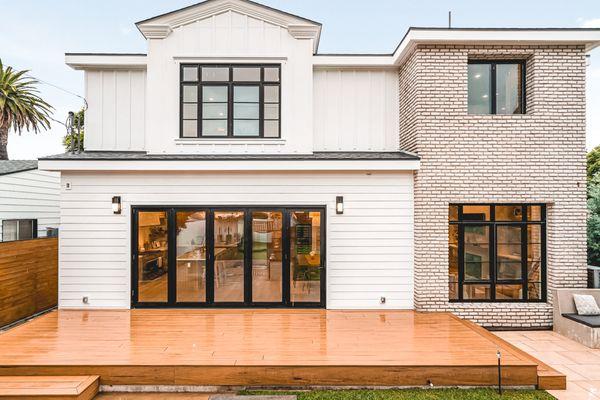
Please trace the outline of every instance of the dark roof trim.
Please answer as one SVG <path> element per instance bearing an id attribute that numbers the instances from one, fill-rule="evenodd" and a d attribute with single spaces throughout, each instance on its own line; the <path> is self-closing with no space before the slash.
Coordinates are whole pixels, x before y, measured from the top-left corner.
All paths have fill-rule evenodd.
<path id="1" fill-rule="evenodd" d="M 0 176 L 7 175 L 15 173 L 24 172 L 32 170 L 36 170 L 38 167 L 36 160 L 0 160 Z"/>
<path id="2" fill-rule="evenodd" d="M 196 161 L 351 161 L 370 160 L 374 161 L 407 160 L 418 160 L 421 158 L 414 154 L 400 151 L 398 152 L 316 152 L 312 154 L 303 155 L 287 154 L 283 155 L 277 154 L 269 155 L 265 154 L 245 155 L 211 155 L 189 154 L 172 154 L 168 155 L 152 154 L 147 154 L 143 152 L 97 152 L 89 151 L 84 153 L 74 154 L 68 153 L 45 157 L 39 159 L 46 161 L 61 160 L 84 161 L 177 161 L 185 160 Z"/>
<path id="3" fill-rule="evenodd" d="M 287 12 L 278 9 L 262 4 L 249 0 L 240 0 L 247 3 L 277 12 L 296 18 L 306 21 L 310 23 L 315 24 L 322 26 L 322 24 L 316 21 Z M 180 12 L 200 5 L 210 3 L 216 0 L 206 0 L 201 2 L 200 2 L 172 11 L 155 16 L 139 21 L 135 23 L 137 27 L 137 25 L 145 23 L 154 19 Z"/>

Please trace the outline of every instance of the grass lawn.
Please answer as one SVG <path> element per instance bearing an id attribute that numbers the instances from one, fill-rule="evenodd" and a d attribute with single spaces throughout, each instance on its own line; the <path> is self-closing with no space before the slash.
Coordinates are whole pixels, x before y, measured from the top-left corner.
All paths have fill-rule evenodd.
<path id="1" fill-rule="evenodd" d="M 410 400 L 488 400 L 492 399 L 513 400 L 552 400 L 555 398 L 544 391 L 538 390 L 505 390 L 500 397 L 495 389 L 406 389 L 404 390 L 339 390 L 291 391 L 282 392 L 280 391 L 244 391 L 239 393 L 248 395 L 271 394 L 294 394 L 298 396 L 298 400 Z"/>

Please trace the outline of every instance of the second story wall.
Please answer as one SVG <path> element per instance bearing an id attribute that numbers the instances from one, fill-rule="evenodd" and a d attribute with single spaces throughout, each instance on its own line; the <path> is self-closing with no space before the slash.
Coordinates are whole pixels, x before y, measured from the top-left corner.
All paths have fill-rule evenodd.
<path id="1" fill-rule="evenodd" d="M 314 90 L 313 99 L 314 121 L 314 151 L 397 151 L 399 138 L 398 73 L 397 69 L 339 69 L 329 68 L 314 70 Z"/>
<path id="2" fill-rule="evenodd" d="M 145 149 L 145 131 L 146 71 L 139 69 L 134 70 L 116 69 L 112 70 L 103 69 L 85 71 L 85 90 L 88 107 L 85 114 L 85 150 L 124 151 L 140 151 Z"/>

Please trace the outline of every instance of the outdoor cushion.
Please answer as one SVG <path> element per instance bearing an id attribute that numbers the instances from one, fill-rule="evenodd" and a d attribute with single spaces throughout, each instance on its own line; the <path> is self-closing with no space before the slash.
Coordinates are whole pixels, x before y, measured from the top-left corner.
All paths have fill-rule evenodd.
<path id="1" fill-rule="evenodd" d="M 600 328 L 600 315 L 596 316 L 588 316 L 573 314 L 562 314 L 562 316 L 566 318 L 580 323 L 593 328 Z"/>
<path id="2" fill-rule="evenodd" d="M 574 294 L 573 297 L 577 311 L 578 315 L 600 315 L 600 308 L 596 302 L 595 298 L 591 295 L 586 295 Z"/>

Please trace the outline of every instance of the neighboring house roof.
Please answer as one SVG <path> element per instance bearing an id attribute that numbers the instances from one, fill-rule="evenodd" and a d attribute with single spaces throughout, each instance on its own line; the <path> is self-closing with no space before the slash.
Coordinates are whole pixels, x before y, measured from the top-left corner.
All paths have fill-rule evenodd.
<path id="1" fill-rule="evenodd" d="M 110 151 L 89 151 L 80 153 L 66 153 L 40 158 L 40 160 L 93 160 L 97 161 L 101 160 L 146 161 L 166 161 L 195 160 L 199 161 L 248 160 L 284 161 L 289 160 L 300 161 L 305 160 L 309 161 L 332 160 L 420 160 L 419 156 L 413 153 L 401 151 L 387 152 L 315 152 L 311 154 L 243 154 L 239 155 L 229 154 L 224 155 L 210 154 L 148 154 L 144 152 Z"/>
<path id="2" fill-rule="evenodd" d="M 0 175 L 4 175 L 9 174 L 38 169 L 38 164 L 36 160 L 0 160 Z"/>

